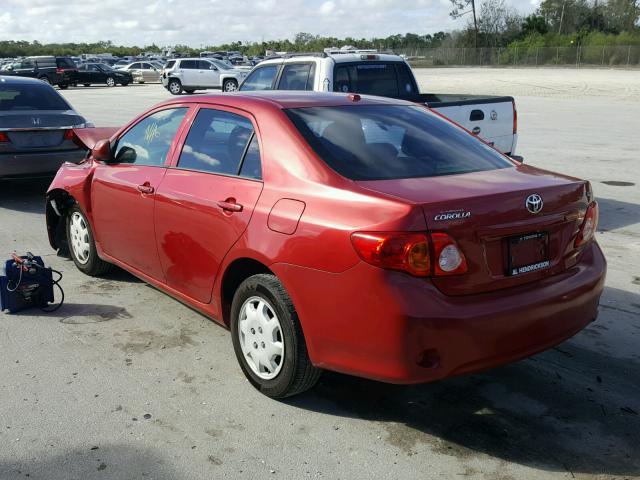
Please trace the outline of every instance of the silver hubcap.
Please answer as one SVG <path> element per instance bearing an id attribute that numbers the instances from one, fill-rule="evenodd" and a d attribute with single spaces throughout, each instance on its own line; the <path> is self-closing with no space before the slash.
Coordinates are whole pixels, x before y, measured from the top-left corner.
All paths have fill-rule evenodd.
<path id="1" fill-rule="evenodd" d="M 107 81 L 107 85 L 110 86 L 110 87 L 115 85 L 115 83 L 114 79 L 110 78 L 108 78 Z"/>
<path id="2" fill-rule="evenodd" d="M 238 90 L 237 89 L 237 87 L 235 83 L 233 82 L 227 82 L 225 85 L 225 91 L 229 92 Z"/>
<path id="3" fill-rule="evenodd" d="M 245 359 L 252 371 L 261 379 L 268 380 L 275 378 L 279 374 L 284 362 L 285 348 L 281 326 L 273 308 L 264 298 L 253 296 L 246 300 L 240 309 L 238 327 L 238 334 L 242 351 Z"/>
<path id="4" fill-rule="evenodd" d="M 180 87 L 178 83 L 176 82 L 172 82 L 169 87 L 171 92 L 171 93 L 176 94 L 180 93 Z"/>
<path id="5" fill-rule="evenodd" d="M 89 229 L 86 221 L 80 213 L 74 212 L 71 217 L 70 224 L 70 240 L 74 255 L 79 263 L 84 264 L 88 263 L 90 252 Z"/>

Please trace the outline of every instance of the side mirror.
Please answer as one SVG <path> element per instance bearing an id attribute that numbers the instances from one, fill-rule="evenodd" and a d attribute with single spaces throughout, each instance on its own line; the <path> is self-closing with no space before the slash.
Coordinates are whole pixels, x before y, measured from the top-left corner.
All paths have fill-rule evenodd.
<path id="1" fill-rule="evenodd" d="M 125 146 L 120 148 L 114 162 L 117 163 L 135 163 L 137 156 L 136 150 L 133 148 Z"/>
<path id="2" fill-rule="evenodd" d="M 111 147 L 110 143 L 108 139 L 104 139 L 97 142 L 93 148 L 91 154 L 96 161 L 105 162 L 105 163 L 110 161 L 112 156 Z"/>

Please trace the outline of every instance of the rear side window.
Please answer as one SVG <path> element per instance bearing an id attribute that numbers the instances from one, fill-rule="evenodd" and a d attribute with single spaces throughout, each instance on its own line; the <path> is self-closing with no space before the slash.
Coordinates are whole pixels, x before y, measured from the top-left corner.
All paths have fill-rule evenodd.
<path id="1" fill-rule="evenodd" d="M 268 65 L 266 66 L 257 68 L 253 70 L 245 80 L 239 89 L 243 91 L 268 90 L 272 89 L 274 80 L 280 65 Z"/>
<path id="2" fill-rule="evenodd" d="M 54 90 L 50 86 L 38 83 L 17 85 L 8 85 L 0 83 L 0 112 L 5 111 L 40 110 L 70 110 L 71 108 L 67 102 Z"/>
<path id="3" fill-rule="evenodd" d="M 313 90 L 313 86 L 315 70 L 315 63 L 295 63 L 293 64 L 286 64 L 283 69 L 278 86 L 278 90 Z"/>
<path id="4" fill-rule="evenodd" d="M 463 130 L 429 112 L 424 107 L 384 105 L 360 105 L 362 106 L 312 107 L 286 110 L 288 116 L 320 158 L 341 175 L 354 180 L 377 180 L 439 176 L 505 168 L 514 166 L 495 150 Z"/>
<path id="5" fill-rule="evenodd" d="M 397 98 L 405 98 L 417 94 L 416 89 L 408 67 L 402 63 L 381 63 L 367 62 L 354 64 L 338 65 L 335 70 L 334 77 L 334 91 L 367 94 Z"/>
<path id="6" fill-rule="evenodd" d="M 228 175 L 239 175 L 245 154 L 250 150 L 249 163 L 255 163 L 256 157 L 259 166 L 259 151 L 257 151 L 257 142 L 253 149 L 247 148 L 252 138 L 254 131 L 251 121 L 242 116 L 228 112 L 212 109 L 200 109 L 192 125 L 184 144 L 178 163 L 178 168 Z M 249 173 L 254 174 L 255 166 L 246 169 L 253 169 Z"/>
<path id="7" fill-rule="evenodd" d="M 76 68 L 76 66 L 71 59 L 65 58 L 58 58 L 57 57 L 56 62 L 58 68 Z"/>
<path id="8" fill-rule="evenodd" d="M 198 67 L 198 61 L 196 60 L 182 60 L 180 64 L 180 68 L 185 69 L 197 69 Z"/>
<path id="9" fill-rule="evenodd" d="M 159 111 L 147 116 L 130 129 L 119 139 L 114 158 L 117 163 L 133 163 L 137 165 L 156 166 L 163 166 L 176 133 L 188 109 L 183 107 Z"/>
<path id="10" fill-rule="evenodd" d="M 172 69 L 174 66 L 176 62 L 175 60 L 172 60 L 168 61 L 164 68 L 167 69 Z"/>

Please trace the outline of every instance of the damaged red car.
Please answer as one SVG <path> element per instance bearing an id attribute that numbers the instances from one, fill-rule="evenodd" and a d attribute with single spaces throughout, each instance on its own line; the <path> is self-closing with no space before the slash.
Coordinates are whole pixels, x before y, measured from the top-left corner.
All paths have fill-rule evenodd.
<path id="1" fill-rule="evenodd" d="M 596 318 L 607 265 L 595 238 L 599 210 L 588 182 L 521 164 L 505 156 L 460 127 L 421 106 L 397 100 L 333 93 L 268 92 L 185 97 L 159 104 L 117 131 L 87 129 L 76 134 L 91 150 L 84 163 L 63 165 L 47 192 L 47 227 L 52 248 L 67 250 L 80 271 L 100 276 L 115 264 L 229 328 L 238 362 L 249 381 L 266 395 L 279 398 L 299 393 L 313 386 L 324 369 L 395 383 L 427 382 L 493 367 L 546 350 L 577 333 Z"/>

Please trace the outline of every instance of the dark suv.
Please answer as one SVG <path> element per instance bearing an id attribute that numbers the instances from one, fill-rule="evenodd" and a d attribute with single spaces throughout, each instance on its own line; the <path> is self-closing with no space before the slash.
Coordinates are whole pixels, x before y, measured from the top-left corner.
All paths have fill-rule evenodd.
<path id="1" fill-rule="evenodd" d="M 65 89 L 70 85 L 75 85 L 77 82 L 78 72 L 76 64 L 68 57 L 40 56 L 33 56 L 20 59 L 10 64 L 3 69 L 2 75 L 14 75 L 39 79 L 53 85 L 57 85 L 60 89 Z"/>

